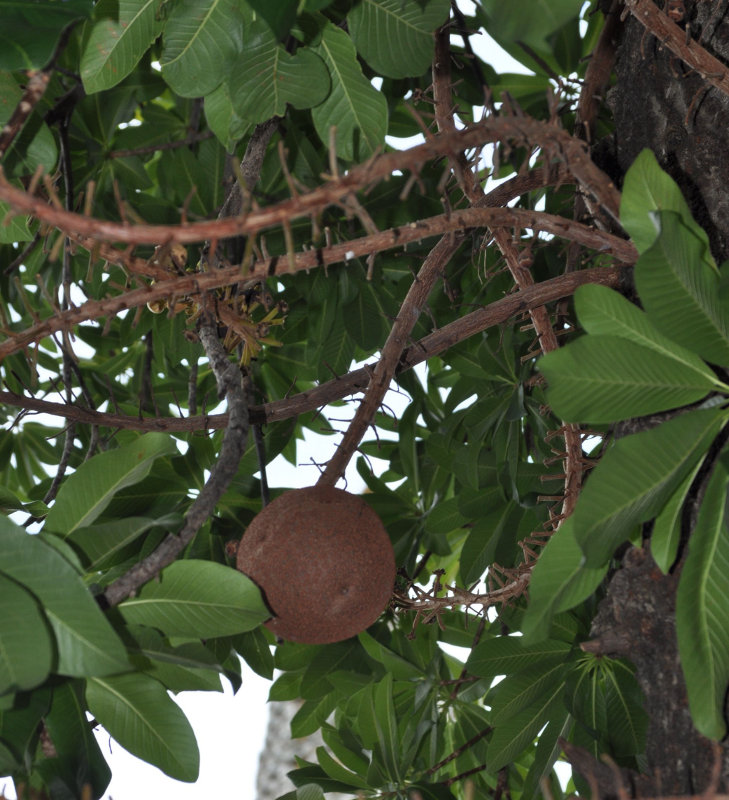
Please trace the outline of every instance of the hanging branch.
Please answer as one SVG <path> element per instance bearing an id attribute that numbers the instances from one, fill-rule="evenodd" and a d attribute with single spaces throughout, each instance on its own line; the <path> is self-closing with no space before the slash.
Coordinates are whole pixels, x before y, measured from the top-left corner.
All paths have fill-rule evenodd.
<path id="1" fill-rule="evenodd" d="M 555 125 L 528 118 L 514 117 L 498 117 L 485 120 L 461 131 L 453 131 L 427 139 L 425 143 L 406 150 L 380 155 L 316 189 L 265 209 L 254 210 L 244 215 L 176 225 L 125 224 L 68 212 L 8 183 L 0 169 L 0 200 L 7 202 L 16 213 L 28 213 L 66 233 L 87 236 L 94 239 L 134 244 L 187 243 L 217 240 L 243 235 L 249 236 L 268 228 L 290 222 L 294 219 L 318 213 L 328 206 L 341 203 L 346 196 L 390 175 L 396 170 L 410 170 L 416 172 L 421 165 L 434 158 L 497 141 L 510 140 L 522 144 L 541 147 L 550 158 L 562 163 L 588 194 L 618 223 L 619 193 L 609 178 L 592 161 L 583 143 Z"/>
<path id="2" fill-rule="evenodd" d="M 387 391 L 410 334 L 435 283 L 443 274 L 446 265 L 461 244 L 462 238 L 446 234 L 426 257 L 403 302 L 387 339 L 381 350 L 381 357 L 373 371 L 363 398 L 341 441 L 318 481 L 318 485 L 334 485 L 343 475 L 347 465 L 370 424 Z"/>
<path id="3" fill-rule="evenodd" d="M 110 606 L 116 605 L 129 596 L 173 561 L 192 540 L 200 528 L 213 513 L 215 507 L 237 472 L 238 466 L 246 447 L 249 427 L 246 397 L 239 368 L 230 361 L 217 336 L 217 324 L 209 312 L 199 330 L 199 336 L 216 379 L 219 397 L 226 397 L 228 412 L 226 429 L 220 452 L 209 478 L 187 512 L 182 528 L 178 534 L 169 534 L 155 550 L 107 588 L 103 595 Z"/>
<path id="4" fill-rule="evenodd" d="M 294 271 L 306 270 L 401 246 L 440 234 L 487 226 L 494 230 L 499 227 L 529 228 L 544 231 L 560 237 L 577 241 L 602 253 L 613 255 L 623 263 L 632 264 L 638 258 L 633 243 L 566 218 L 530 210 L 488 207 L 467 209 L 422 220 L 370 236 L 320 249 L 294 254 Z M 10 337 L 0 344 L 0 361 L 59 330 L 67 330 L 83 322 L 115 315 L 122 311 L 171 297 L 194 296 L 209 290 L 246 281 L 290 273 L 290 261 L 284 257 L 275 257 L 254 263 L 244 276 L 237 265 L 201 273 L 168 276 L 153 285 L 131 290 L 118 296 L 89 301 L 67 311 L 59 312 Z"/>
<path id="5" fill-rule="evenodd" d="M 492 326 L 500 324 L 534 307 L 572 295 L 578 286 L 591 283 L 618 288 L 624 271 L 618 267 L 600 267 L 567 274 L 532 286 L 494 302 L 432 332 L 404 350 L 396 368 L 396 375 L 444 352 L 459 342 Z M 0 403 L 67 418 L 78 422 L 131 430 L 181 432 L 221 429 L 227 425 L 228 414 L 192 416 L 185 418 L 144 418 L 99 412 L 74 405 L 55 403 L 0 390 Z M 250 407 L 249 416 L 252 424 L 262 424 L 284 420 L 319 408 L 365 388 L 368 384 L 374 365 L 368 365 L 305 391 L 277 401 Z"/>

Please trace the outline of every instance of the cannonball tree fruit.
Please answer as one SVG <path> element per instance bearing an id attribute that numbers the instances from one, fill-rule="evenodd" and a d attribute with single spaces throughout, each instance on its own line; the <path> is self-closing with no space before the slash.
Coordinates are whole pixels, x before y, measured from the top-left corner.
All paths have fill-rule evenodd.
<path id="1" fill-rule="evenodd" d="M 389 537 L 377 515 L 362 498 L 331 486 L 316 486 L 286 492 L 266 506 L 253 520 L 242 537 L 237 556 L 237 568 L 251 578 L 260 588 L 274 616 L 266 624 L 274 633 L 286 640 L 314 644 L 335 642 L 354 636 L 372 624 L 386 607 L 392 594 L 396 571 L 394 553 Z"/>

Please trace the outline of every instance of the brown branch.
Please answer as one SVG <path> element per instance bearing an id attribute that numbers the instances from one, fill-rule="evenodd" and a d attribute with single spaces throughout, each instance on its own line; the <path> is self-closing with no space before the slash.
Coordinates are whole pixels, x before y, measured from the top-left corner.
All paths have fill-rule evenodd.
<path id="1" fill-rule="evenodd" d="M 349 194 L 390 175 L 396 170 L 416 169 L 432 158 L 496 141 L 510 140 L 530 146 L 541 146 L 550 158 L 561 162 L 589 194 L 617 221 L 620 195 L 612 182 L 591 160 L 584 144 L 555 125 L 528 118 L 500 117 L 491 118 L 465 129 L 432 137 L 422 144 L 407 150 L 384 154 L 350 170 L 347 174 L 316 189 L 265 209 L 252 211 L 245 215 L 208 221 L 171 225 L 128 224 L 99 219 L 65 211 L 9 184 L 0 169 L 0 200 L 7 202 L 17 213 L 30 213 L 46 223 L 63 231 L 102 240 L 141 244 L 157 244 L 173 241 L 183 244 L 207 240 L 220 240 L 234 236 L 255 234 L 267 228 L 320 212 L 329 205 L 339 203 Z"/>
<path id="2" fill-rule="evenodd" d="M 448 29 L 438 30 L 433 68 L 433 80 L 436 122 L 441 133 L 450 133 L 456 128 L 453 116 L 450 67 L 450 41 Z M 563 426 L 566 455 L 564 470 L 566 474 L 562 515 L 569 516 L 574 508 L 582 481 L 581 440 L 578 426 L 569 424 Z M 492 227 L 495 242 L 504 257 L 517 287 L 522 290 L 535 284 L 530 268 L 533 262 L 529 246 L 519 252 L 507 230 Z M 449 159 L 462 190 L 471 204 L 477 206 L 487 204 L 490 200 L 483 192 L 462 151 Z M 529 311 L 541 351 L 546 353 L 557 349 L 559 345 L 546 308 L 537 306 Z M 615 201 L 607 192 L 599 204 L 615 218 L 618 206 L 610 207 Z M 580 157 L 592 163 L 586 153 L 582 150 Z M 587 171 L 587 165 L 583 164 L 583 171 Z"/>
<path id="3" fill-rule="evenodd" d="M 107 155 L 109 159 L 135 156 L 149 154 L 161 151 L 176 149 L 189 146 L 196 143 L 212 138 L 215 134 L 211 131 L 206 131 L 199 133 L 190 135 L 184 139 L 153 145 L 144 146 L 136 148 L 110 151 Z"/>
<path id="4" fill-rule="evenodd" d="M 336 451 L 318 480 L 318 485 L 334 485 L 344 473 L 346 467 L 381 404 L 393 377 L 409 336 L 435 283 L 442 275 L 448 262 L 460 245 L 461 238 L 446 234 L 435 246 L 428 255 L 413 282 L 403 302 L 387 339 L 381 350 L 381 357 L 373 371 L 363 398 Z"/>
<path id="5" fill-rule="evenodd" d="M 687 36 L 686 32 L 650 0 L 624 0 L 626 7 L 635 18 L 666 47 L 695 71 L 712 86 L 726 95 L 729 95 L 729 68 L 701 46 L 697 40 Z"/>
<path id="6" fill-rule="evenodd" d="M 624 263 L 634 263 L 638 255 L 632 243 L 610 234 L 593 229 L 572 220 L 540 212 L 508 208 L 477 208 L 442 215 L 327 248 L 308 251 L 294 255 L 295 271 L 307 270 L 400 246 L 444 233 L 482 226 L 528 228 L 540 230 L 580 242 L 601 252 L 615 256 Z M 223 268 L 204 273 L 168 276 L 151 286 L 134 289 L 117 296 L 90 301 L 41 321 L 0 343 L 0 361 L 59 330 L 67 330 L 83 322 L 115 315 L 124 310 L 165 298 L 197 295 L 201 292 L 254 279 L 290 273 L 290 261 L 284 257 L 274 257 L 255 263 L 244 276 L 238 266 Z"/>
<path id="7" fill-rule="evenodd" d="M 235 475 L 246 446 L 249 427 L 246 395 L 242 386 L 240 370 L 228 358 L 217 336 L 217 325 L 211 316 L 200 326 L 199 335 L 217 382 L 219 396 L 227 398 L 228 414 L 227 425 L 220 452 L 209 478 L 187 512 L 182 528 L 178 534 L 169 534 L 156 549 L 108 587 L 104 593 L 105 599 L 110 606 L 116 605 L 129 596 L 173 561 L 192 540 L 200 528 L 212 514 L 215 506 Z"/>
<path id="8" fill-rule="evenodd" d="M 617 267 L 600 267 L 560 276 L 507 296 L 438 329 L 404 350 L 396 371 L 396 375 L 446 351 L 457 343 L 490 327 L 499 324 L 534 307 L 572 295 L 581 284 L 594 283 L 615 288 L 620 284 L 622 270 Z M 82 423 L 144 431 L 185 432 L 225 428 L 228 420 L 228 414 L 194 416 L 186 418 L 145 418 L 100 412 L 75 405 L 55 403 L 0 390 L 0 403 L 62 417 Z M 308 412 L 362 390 L 367 386 L 373 365 L 368 365 L 293 396 L 250 408 L 250 424 L 262 424 L 279 421 Z"/>

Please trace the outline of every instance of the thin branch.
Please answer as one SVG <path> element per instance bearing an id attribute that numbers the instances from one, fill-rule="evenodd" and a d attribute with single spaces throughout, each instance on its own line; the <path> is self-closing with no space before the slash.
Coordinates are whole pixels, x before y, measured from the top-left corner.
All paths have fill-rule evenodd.
<path id="1" fill-rule="evenodd" d="M 601 252 L 615 256 L 624 263 L 634 263 L 638 255 L 632 243 L 568 219 L 540 212 L 508 208 L 472 208 L 435 217 L 327 248 L 299 253 L 294 256 L 294 271 L 307 270 L 400 246 L 446 232 L 464 230 L 475 227 L 524 227 L 543 231 L 580 242 Z M 59 330 L 69 329 L 83 322 L 115 315 L 126 309 L 145 305 L 155 300 L 173 297 L 194 296 L 204 291 L 250 280 L 291 273 L 286 257 L 275 257 L 257 263 L 243 276 L 238 266 L 223 268 L 205 273 L 169 276 L 153 285 L 128 291 L 119 296 L 90 301 L 41 321 L 0 343 L 0 360 Z"/>
<path id="2" fill-rule="evenodd" d="M 334 455 L 327 464 L 325 471 L 320 475 L 317 485 L 334 485 L 343 475 L 346 467 L 381 404 L 390 384 L 410 334 L 417 321 L 431 291 L 438 278 L 442 276 L 448 262 L 461 244 L 461 239 L 447 234 L 433 248 L 423 263 L 404 300 L 388 337 L 381 351 L 381 357 L 373 371 L 363 398 Z"/>
<path id="3" fill-rule="evenodd" d="M 205 131 L 188 136 L 184 139 L 154 145 L 150 145 L 131 149 L 123 149 L 110 151 L 107 157 L 111 159 L 149 154 L 161 151 L 176 149 L 189 146 L 196 143 L 212 138 L 215 134 L 211 131 Z"/>
<path id="4" fill-rule="evenodd" d="M 592 161 L 584 144 L 553 124 L 527 118 L 499 117 L 487 119 L 463 130 L 449 132 L 427 139 L 425 143 L 406 150 L 383 154 L 351 170 L 345 175 L 305 194 L 299 195 L 269 208 L 252 211 L 245 215 L 209 221 L 172 225 L 125 224 L 68 212 L 9 184 L 0 169 L 0 200 L 5 201 L 18 213 L 29 213 L 59 230 L 102 240 L 141 244 L 156 244 L 173 241 L 183 244 L 207 240 L 220 240 L 234 236 L 255 234 L 267 228 L 320 212 L 329 205 L 341 203 L 346 196 L 392 174 L 395 170 L 416 169 L 433 158 L 496 141 L 509 140 L 530 146 L 543 148 L 551 159 L 561 162 L 589 194 L 618 223 L 620 194 L 610 179 Z"/>
<path id="5" fill-rule="evenodd" d="M 494 325 L 498 325 L 531 308 L 572 295 L 578 286 L 588 283 L 594 283 L 615 288 L 619 286 L 623 270 L 617 267 L 601 267 L 563 275 L 509 295 L 438 329 L 404 350 L 396 371 L 396 375 L 446 351 L 457 343 Z M 194 416 L 183 418 L 145 418 L 98 412 L 88 408 L 51 402 L 0 390 L 0 403 L 33 411 L 67 418 L 82 423 L 135 430 L 181 432 L 220 429 L 227 425 L 228 414 Z M 374 365 L 367 366 L 290 397 L 250 408 L 250 424 L 263 424 L 287 419 L 316 409 L 364 389 L 367 385 Z"/>
<path id="6" fill-rule="evenodd" d="M 246 446 L 249 427 L 246 394 L 242 387 L 241 374 L 237 366 L 229 360 L 217 336 L 217 326 L 210 316 L 200 327 L 199 335 L 217 383 L 219 397 L 226 397 L 228 409 L 228 420 L 219 456 L 204 487 L 189 509 L 180 532 L 175 535 L 170 533 L 155 550 L 107 588 L 104 595 L 110 607 L 116 605 L 129 596 L 173 561 L 192 540 L 200 528 L 212 514 L 216 505 L 235 475 Z"/>

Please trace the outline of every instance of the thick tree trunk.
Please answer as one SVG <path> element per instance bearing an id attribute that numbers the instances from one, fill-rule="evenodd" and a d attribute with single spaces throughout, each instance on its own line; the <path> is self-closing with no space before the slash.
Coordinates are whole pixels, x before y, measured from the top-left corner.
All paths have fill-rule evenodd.
<path id="1" fill-rule="evenodd" d="M 688 67 L 632 16 L 628 15 L 620 33 L 615 66 L 616 82 L 606 99 L 615 120 L 615 136 L 608 147 L 604 141 L 599 148 L 606 165 L 618 183 L 641 149 L 650 147 L 663 167 L 680 186 L 698 222 L 708 231 L 714 256 L 719 263 L 729 257 L 729 156 L 727 148 L 729 125 L 729 96 L 710 86 L 705 77 Z M 647 550 L 631 548 L 613 577 L 593 627 L 594 649 L 606 655 L 626 657 L 636 666 L 636 675 L 645 696 L 645 706 L 650 718 L 646 755 L 646 771 L 642 774 L 619 773 L 625 789 L 634 796 L 686 795 L 703 792 L 716 779 L 716 789 L 726 792 L 729 785 L 729 760 L 726 747 L 720 748 L 700 735 L 692 725 L 678 654 L 675 626 L 675 599 L 680 567 L 667 576 L 662 575 Z M 729 0 L 665 0 L 676 22 L 693 38 L 723 63 L 729 63 Z M 598 781 L 600 797 L 619 796 L 618 774 L 577 749 L 568 747 L 568 756 L 584 778 Z M 620 3 L 612 13 L 621 13 L 625 7 Z"/>

